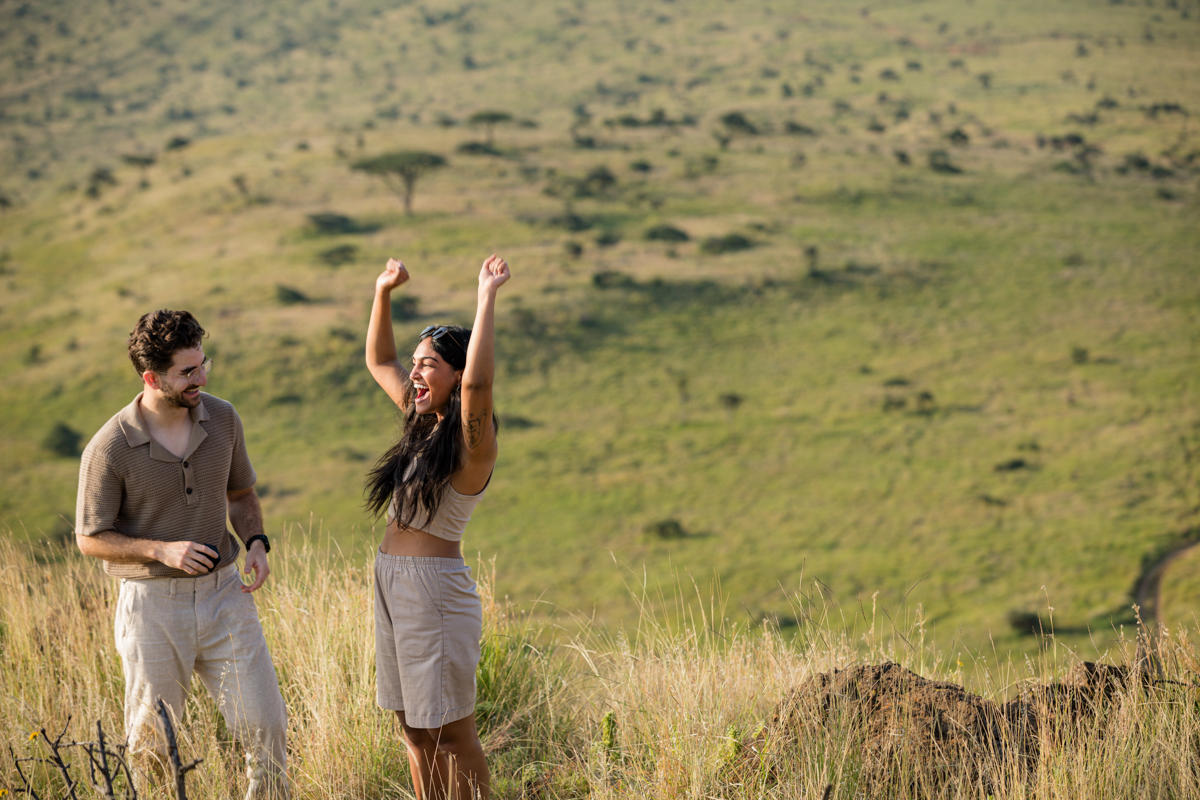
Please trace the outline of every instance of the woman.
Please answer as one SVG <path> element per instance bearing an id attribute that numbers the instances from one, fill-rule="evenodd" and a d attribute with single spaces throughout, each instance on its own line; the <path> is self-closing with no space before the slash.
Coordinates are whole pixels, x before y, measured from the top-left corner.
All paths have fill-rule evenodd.
<path id="1" fill-rule="evenodd" d="M 430 326 L 422 332 L 408 370 L 398 359 L 390 318 L 390 293 L 409 279 L 404 264 L 392 258 L 378 278 L 367 336 L 366 359 L 370 373 L 403 412 L 404 426 L 400 441 L 381 458 L 367 480 L 367 505 L 376 515 L 388 508 L 388 523 L 375 563 L 377 701 L 382 708 L 395 711 L 401 724 L 418 799 L 489 797 L 489 775 L 474 720 L 475 672 L 479 660 L 482 619 L 481 603 L 458 544 L 473 509 L 487 488 L 497 456 L 496 426 L 492 404 L 494 369 L 494 310 L 497 291 L 511 276 L 506 262 L 493 254 L 484 262 L 479 275 L 477 311 L 472 331 L 456 326 Z"/>

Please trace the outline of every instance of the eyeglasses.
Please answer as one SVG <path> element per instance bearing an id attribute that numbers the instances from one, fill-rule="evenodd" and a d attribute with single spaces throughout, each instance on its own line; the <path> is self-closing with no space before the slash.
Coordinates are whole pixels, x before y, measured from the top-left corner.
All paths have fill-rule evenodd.
<path id="1" fill-rule="evenodd" d="M 198 366 L 187 368 L 177 375 L 171 375 L 166 372 L 156 372 L 166 377 L 182 377 L 188 380 L 201 376 L 206 376 L 211 371 L 213 364 L 212 358 L 207 358 Z"/>
<path id="2" fill-rule="evenodd" d="M 444 336 L 449 335 L 452 341 L 462 350 L 462 346 L 450 331 L 447 326 L 439 326 L 429 325 L 419 333 L 419 339 L 431 338 L 436 341 Z"/>

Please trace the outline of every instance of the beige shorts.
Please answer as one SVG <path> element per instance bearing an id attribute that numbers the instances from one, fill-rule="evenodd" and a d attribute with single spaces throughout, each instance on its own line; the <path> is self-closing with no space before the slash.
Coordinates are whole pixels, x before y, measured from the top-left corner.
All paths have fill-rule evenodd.
<path id="1" fill-rule="evenodd" d="M 406 725 L 429 730 L 469 716 L 474 710 L 476 694 L 476 669 L 479 662 L 482 627 L 482 607 L 470 569 L 461 558 L 391 556 L 378 551 L 375 564 L 375 601 L 377 704 L 384 709 L 404 712 Z"/>

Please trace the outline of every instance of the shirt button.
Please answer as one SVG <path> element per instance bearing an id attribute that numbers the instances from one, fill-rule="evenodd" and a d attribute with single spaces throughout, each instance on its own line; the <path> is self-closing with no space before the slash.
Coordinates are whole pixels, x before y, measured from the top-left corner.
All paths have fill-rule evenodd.
<path id="1" fill-rule="evenodd" d="M 193 493 L 193 489 L 191 488 L 187 488 L 186 491 L 186 493 L 190 495 L 191 494 Z"/>
<path id="2" fill-rule="evenodd" d="M 188 468 L 189 467 L 189 463 L 186 461 L 183 462 L 183 467 L 186 468 Z"/>

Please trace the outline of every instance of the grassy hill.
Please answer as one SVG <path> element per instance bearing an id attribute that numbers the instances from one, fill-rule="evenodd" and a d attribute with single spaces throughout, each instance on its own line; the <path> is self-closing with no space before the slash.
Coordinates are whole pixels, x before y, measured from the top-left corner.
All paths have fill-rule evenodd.
<path id="1" fill-rule="evenodd" d="M 504 427 L 497 476 L 464 547 L 496 562 L 496 590 L 541 615 L 580 610 L 611 626 L 632 618 L 641 585 L 719 584 L 734 615 L 795 625 L 814 590 L 836 599 L 848 621 L 878 607 L 921 618 L 947 650 L 1027 652 L 1040 646 L 1022 631 L 1039 617 L 1085 657 L 1105 652 L 1120 625 L 1133 623 L 1131 591 L 1144 564 L 1198 532 L 1198 232 L 1200 5 L 1194 2 L 806 3 L 799 7 L 719 2 L 504 4 L 281 2 L 264 7 L 171 0 L 20 4 L 7 2 L 0 27 L 0 282 L 0 515 L 19 539 L 66 539 L 74 509 L 78 446 L 138 390 L 123 339 L 141 312 L 186 306 L 210 329 L 211 391 L 237 404 L 245 423 L 270 529 L 293 544 L 325 537 L 366 555 L 380 535 L 361 511 L 361 476 L 395 433 L 395 416 L 361 364 L 372 281 L 388 255 L 404 258 L 415 278 L 396 312 L 401 343 L 431 321 L 470 321 L 477 264 L 492 250 L 505 254 L 516 275 L 502 298 L 498 408 Z M 382 183 L 350 168 L 355 159 L 397 149 L 432 150 L 451 164 L 419 181 L 412 217 Z M 491 144 L 467 119 L 482 109 L 509 113 Z M 1200 596 L 1197 583 L 1174 567 L 1166 587 L 1174 598 Z M 323 230 L 310 217 L 325 212 L 348 218 Z M 1188 603 L 1175 601 L 1169 621 L 1191 619 Z"/>

